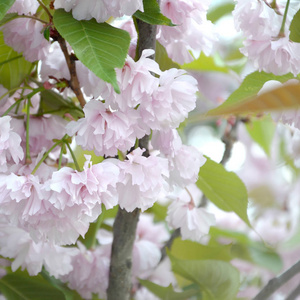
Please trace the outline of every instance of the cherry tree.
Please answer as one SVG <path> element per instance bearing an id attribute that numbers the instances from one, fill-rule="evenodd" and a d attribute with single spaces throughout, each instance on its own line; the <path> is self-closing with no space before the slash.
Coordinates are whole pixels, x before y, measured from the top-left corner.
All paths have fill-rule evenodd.
<path id="1" fill-rule="evenodd" d="M 299 175 L 300 123 L 299 119 L 300 27 L 300 3 L 296 0 L 240 0 L 223 2 L 204 0 L 109 0 L 2 0 L 0 4 L 0 253 L 0 290 L 2 299 L 110 299 L 225 299 L 296 299 L 300 294 L 298 282 L 300 270 L 299 253 Z M 225 39 L 226 19 L 234 23 L 235 33 Z M 230 163 L 242 156 L 236 149 L 243 151 L 242 163 L 233 173 Z M 223 148 L 220 159 L 215 159 L 213 153 L 221 144 Z M 211 138 L 219 142 L 205 151 Z"/>

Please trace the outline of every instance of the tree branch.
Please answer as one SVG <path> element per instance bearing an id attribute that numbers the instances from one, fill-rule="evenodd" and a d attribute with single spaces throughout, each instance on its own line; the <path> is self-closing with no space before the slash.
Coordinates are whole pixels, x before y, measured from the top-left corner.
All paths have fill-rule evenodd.
<path id="1" fill-rule="evenodd" d="M 111 262 L 110 266 L 109 283 L 107 291 L 107 300 L 128 300 L 130 299 L 132 283 L 132 252 L 133 244 L 135 239 L 137 222 L 139 218 L 140 210 L 136 209 L 131 213 L 119 208 L 114 224 L 113 229 L 114 238 L 112 246 Z M 137 19 L 137 24 L 139 36 L 138 43 L 138 57 L 140 57 L 144 49 L 155 49 L 156 37 L 156 26 L 151 25 L 138 20 Z M 149 136 L 146 136 L 139 140 L 139 146 L 147 150 L 142 154 L 147 157 L 149 156 L 148 144 L 149 142 Z"/>
<path id="2" fill-rule="evenodd" d="M 70 78 L 69 84 L 71 88 L 75 94 L 82 108 L 84 107 L 86 103 L 80 88 L 80 86 L 76 71 L 76 66 L 75 62 L 71 57 L 68 51 L 65 40 L 64 40 L 60 34 L 58 34 L 57 39 L 58 42 L 65 57 L 70 74 L 71 80 Z"/>
<path id="3" fill-rule="evenodd" d="M 283 285 L 297 274 L 300 273 L 300 261 L 299 261 L 281 275 L 270 280 L 266 286 L 259 292 L 253 300 L 266 300 L 270 296 Z M 295 294 L 292 294 L 295 292 L 299 293 L 299 287 L 289 296 L 290 297 L 292 297 L 287 299 L 294 299 Z"/>

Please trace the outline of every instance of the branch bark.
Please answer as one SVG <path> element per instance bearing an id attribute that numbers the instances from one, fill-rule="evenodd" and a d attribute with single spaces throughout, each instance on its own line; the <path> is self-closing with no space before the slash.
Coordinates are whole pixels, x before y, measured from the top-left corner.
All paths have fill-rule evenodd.
<path id="1" fill-rule="evenodd" d="M 107 291 L 107 300 L 128 300 L 130 299 L 132 283 L 132 252 L 133 244 L 135 239 L 137 222 L 139 218 L 140 210 L 136 209 L 131 213 L 119 208 L 119 210 L 114 223 L 113 230 L 114 238 L 112 248 L 109 281 L 109 285 Z M 138 43 L 138 57 L 140 57 L 144 49 L 155 49 L 156 37 L 156 26 L 151 25 L 138 20 L 137 19 L 137 24 L 139 36 Z M 149 156 L 148 144 L 149 140 L 149 136 L 146 136 L 139 140 L 139 146 L 147 150 L 142 154 L 147 157 Z"/>
<path id="2" fill-rule="evenodd" d="M 292 278 L 297 274 L 300 273 L 300 261 L 299 261 L 281 275 L 270 280 L 266 286 L 259 292 L 253 300 L 266 300 L 276 291 L 288 281 Z M 290 295 L 288 299 L 295 299 L 292 297 L 296 295 Z M 299 292 L 299 287 L 293 292 Z"/>
<path id="3" fill-rule="evenodd" d="M 66 61 L 70 74 L 71 80 L 70 78 L 69 84 L 71 88 L 75 94 L 82 108 L 83 108 L 86 103 L 86 102 L 81 91 L 79 82 L 76 71 L 76 66 L 75 62 L 71 57 L 68 51 L 65 40 L 61 37 L 63 36 L 57 35 L 57 40 L 65 57 Z"/>

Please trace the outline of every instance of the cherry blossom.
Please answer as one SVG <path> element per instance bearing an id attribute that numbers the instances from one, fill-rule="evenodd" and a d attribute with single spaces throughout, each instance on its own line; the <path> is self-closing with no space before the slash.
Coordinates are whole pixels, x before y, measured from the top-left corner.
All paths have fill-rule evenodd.
<path id="1" fill-rule="evenodd" d="M 14 132 L 11 126 L 11 122 L 12 118 L 9 116 L 5 116 L 0 118 L 0 172 L 4 172 L 7 171 L 7 164 L 13 161 L 17 164 L 24 158 L 24 154 L 23 150 L 21 146 L 21 138 L 18 134 Z"/>
<path id="2" fill-rule="evenodd" d="M 127 155 L 128 160 L 118 163 L 120 170 L 119 184 L 118 182 L 117 187 L 119 198 L 119 203 L 120 207 L 128 211 L 132 211 L 136 208 L 139 208 L 143 211 L 152 206 L 161 194 L 166 194 L 169 188 L 166 180 L 169 175 L 168 168 L 168 162 L 166 159 L 153 155 L 146 157 L 142 156 L 143 150 L 138 148 Z"/>
<path id="3" fill-rule="evenodd" d="M 40 22 L 32 19 L 22 18 L 17 18 L 7 23 L 1 27 L 2 32 L 3 31 L 5 43 L 13 48 L 17 52 L 22 52 L 27 61 L 33 62 L 37 60 L 41 60 L 45 58 L 49 50 L 50 44 L 44 37 L 43 33 L 43 24 Z"/>
<path id="4" fill-rule="evenodd" d="M 36 11 L 39 6 L 39 5 L 38 1 L 34 0 L 16 0 L 12 6 L 9 10 L 8 13 L 18 13 L 19 15 L 26 14 L 24 15 L 29 14 L 33 15 Z"/>
<path id="5" fill-rule="evenodd" d="M 143 11 L 143 4 L 142 0 L 118 1 L 120 0 L 89 0 L 83 2 L 79 0 L 55 0 L 55 8 L 63 8 L 67 11 L 72 10 L 73 17 L 78 20 L 89 20 L 94 17 L 99 23 L 107 21 L 111 17 L 120 17 L 124 15 L 131 15 L 137 10 Z"/>

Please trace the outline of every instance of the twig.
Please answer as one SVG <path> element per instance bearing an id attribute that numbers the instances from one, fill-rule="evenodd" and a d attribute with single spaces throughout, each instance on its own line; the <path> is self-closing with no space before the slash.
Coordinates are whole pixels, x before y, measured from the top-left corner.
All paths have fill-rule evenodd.
<path id="1" fill-rule="evenodd" d="M 227 163 L 231 156 L 233 146 L 237 139 L 237 128 L 239 123 L 239 119 L 236 119 L 235 123 L 232 126 L 231 124 L 231 129 L 225 132 L 222 138 L 222 140 L 225 145 L 225 150 L 221 161 L 220 164 L 224 165 Z"/>
<path id="2" fill-rule="evenodd" d="M 76 71 L 76 65 L 75 61 L 71 58 L 71 56 L 68 51 L 65 40 L 64 40 L 60 34 L 58 34 L 57 39 L 58 42 L 65 57 L 70 74 L 71 80 L 70 78 L 69 84 L 71 88 L 77 97 L 78 100 L 82 108 L 83 107 L 84 107 L 86 103 L 80 88 L 80 86 Z"/>
<path id="3" fill-rule="evenodd" d="M 282 274 L 281 275 L 270 280 L 266 286 L 259 292 L 253 300 L 266 300 L 270 296 L 283 285 L 297 274 L 300 273 L 300 261 L 296 263 L 290 268 Z M 299 294 L 299 286 L 289 297 L 293 297 L 293 295 L 292 295 L 296 290 Z M 287 298 L 290 299 L 290 300 L 295 298 Z"/>
<path id="4" fill-rule="evenodd" d="M 166 254 L 167 249 L 171 249 L 173 243 L 176 238 L 181 236 L 180 229 L 181 228 L 177 228 L 172 234 L 170 238 L 166 243 L 161 250 L 161 258 L 160 262 L 163 261 L 167 254 L 167 252 Z"/>
<path id="5" fill-rule="evenodd" d="M 300 284 L 299 284 L 286 299 L 287 300 L 295 300 L 297 297 L 298 296 L 300 295 Z"/>
<path id="6" fill-rule="evenodd" d="M 107 291 L 107 300 L 129 300 L 131 295 L 132 279 L 132 251 L 136 233 L 136 228 L 139 217 L 140 210 L 136 209 L 131 213 L 119 208 L 114 224 L 113 229 L 114 238 L 113 240 L 111 258 L 109 280 L 109 285 Z M 138 44 L 138 57 L 140 57 L 143 50 L 146 49 L 155 49 L 156 37 L 156 26 L 145 23 L 137 19 L 137 21 L 139 35 Z M 148 144 L 149 142 L 149 136 L 146 136 L 139 140 L 139 146 L 147 150 L 142 154 L 147 157 L 149 156 Z"/>

